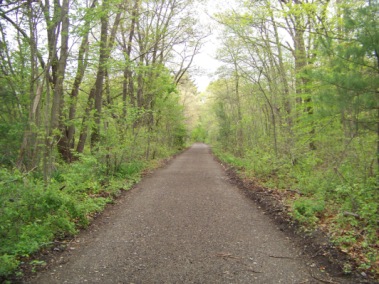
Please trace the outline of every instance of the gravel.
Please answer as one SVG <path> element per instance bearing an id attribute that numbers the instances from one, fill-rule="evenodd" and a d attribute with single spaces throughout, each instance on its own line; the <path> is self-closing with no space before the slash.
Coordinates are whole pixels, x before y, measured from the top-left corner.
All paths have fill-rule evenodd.
<path id="1" fill-rule="evenodd" d="M 198 143 L 173 160 L 165 167 L 144 178 L 135 188 L 116 201 L 118 203 L 107 210 L 86 230 L 70 243 L 69 247 L 46 269 L 27 281 L 31 283 L 229 283 L 337 283 L 310 257 L 305 255 L 299 246 L 278 228 L 259 206 L 242 194 L 238 188 L 230 183 L 226 174 L 218 162 L 213 158 L 207 145 Z"/>

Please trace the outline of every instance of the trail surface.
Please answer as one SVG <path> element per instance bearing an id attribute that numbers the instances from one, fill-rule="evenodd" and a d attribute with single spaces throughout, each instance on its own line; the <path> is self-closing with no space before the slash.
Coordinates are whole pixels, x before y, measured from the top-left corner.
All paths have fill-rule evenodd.
<path id="1" fill-rule="evenodd" d="M 221 167 L 213 158 L 207 145 L 196 143 L 193 147 L 176 158 L 166 167 L 145 178 L 130 192 L 118 200 L 117 204 L 103 214 L 90 229 L 82 233 L 60 257 L 53 266 L 30 281 L 32 283 L 227 283 L 321 283 L 315 275 L 319 269 L 312 259 L 302 255 L 302 251 L 250 200 L 244 196 L 236 186 L 230 184 L 226 175 Z M 319 277 L 328 278 L 325 273 Z"/>

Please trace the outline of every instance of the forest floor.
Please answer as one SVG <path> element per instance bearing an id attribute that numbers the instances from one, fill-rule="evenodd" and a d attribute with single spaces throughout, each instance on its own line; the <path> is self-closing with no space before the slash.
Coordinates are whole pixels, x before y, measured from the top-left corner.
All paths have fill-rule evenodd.
<path id="1" fill-rule="evenodd" d="M 40 255 L 46 263 L 45 268 L 33 276 L 23 280 L 27 283 L 283 283 L 369 283 L 369 281 L 352 275 L 347 276 L 342 273 L 340 262 L 344 261 L 333 249 L 322 236 L 305 237 L 297 233 L 273 198 L 258 188 L 248 189 L 230 170 L 226 171 L 212 155 L 209 147 L 203 144 L 196 144 L 168 163 L 168 165 L 148 175 L 130 191 L 125 193 L 96 218 L 91 225 L 72 240 L 62 243 L 58 243 L 44 256 Z"/>

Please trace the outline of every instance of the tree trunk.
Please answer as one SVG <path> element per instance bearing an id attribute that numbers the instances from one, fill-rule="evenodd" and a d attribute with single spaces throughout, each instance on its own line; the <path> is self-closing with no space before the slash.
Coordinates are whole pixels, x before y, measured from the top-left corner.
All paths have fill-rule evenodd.
<path id="1" fill-rule="evenodd" d="M 62 24 L 61 38 L 60 57 L 58 62 L 57 71 L 57 79 L 56 84 L 54 87 L 54 94 L 51 117 L 52 127 L 51 131 L 59 127 L 60 133 L 56 138 L 58 141 L 58 150 L 64 160 L 68 162 L 72 161 L 72 155 L 67 138 L 66 127 L 63 117 L 64 100 L 63 93 L 64 92 L 63 85 L 64 81 L 68 55 L 69 24 L 68 11 L 69 13 L 69 0 L 64 0 L 62 4 L 60 15 Z"/>
<path id="2" fill-rule="evenodd" d="M 92 128 L 91 143 L 91 149 L 93 149 L 100 140 L 100 128 L 102 105 L 103 83 L 104 79 L 107 59 L 107 48 L 108 34 L 109 14 L 104 12 L 108 10 L 108 0 L 104 0 L 102 6 L 104 14 L 101 18 L 101 32 L 100 41 L 99 62 L 94 89 L 94 107 L 95 111 L 94 116 L 94 124 Z"/>
<path id="3" fill-rule="evenodd" d="M 29 92 L 30 102 L 28 123 L 23 135 L 23 139 L 16 164 L 19 169 L 29 171 L 36 166 L 37 158 L 38 154 L 37 135 L 36 131 L 33 129 L 33 125 L 38 128 L 39 124 L 39 120 L 40 104 L 42 92 L 42 82 L 38 83 L 36 88 L 37 77 L 38 78 L 37 52 L 36 38 L 35 34 L 33 9 L 28 6 L 29 30 L 30 36 L 24 35 L 29 39 L 30 49 L 30 58 L 31 70 L 29 82 Z"/>
<path id="4" fill-rule="evenodd" d="M 81 129 L 79 137 L 79 140 L 76 148 L 76 152 L 81 154 L 82 153 L 83 153 L 88 134 L 88 121 L 90 118 L 90 113 L 93 108 L 94 97 L 95 95 L 95 91 L 94 86 L 90 91 L 87 102 L 86 109 L 85 109 L 81 125 Z"/>
<path id="5" fill-rule="evenodd" d="M 133 77 L 133 73 L 129 64 L 131 63 L 131 59 L 132 45 L 135 32 L 135 27 L 138 14 L 139 5 L 139 1 L 135 1 L 135 4 L 133 8 L 132 14 L 132 18 L 130 26 L 129 36 L 127 42 L 124 35 L 124 31 L 122 35 L 123 41 L 123 50 L 126 56 L 125 57 L 126 63 L 127 65 L 124 70 L 123 93 L 123 118 L 126 118 L 127 106 L 127 99 L 129 96 L 131 105 L 135 106 L 134 86 Z"/>
<path id="6" fill-rule="evenodd" d="M 108 39 L 109 11 L 101 17 L 101 29 L 100 44 L 99 61 L 99 65 L 96 77 L 95 85 L 94 104 L 95 111 L 94 116 L 94 126 L 92 127 L 91 144 L 91 149 L 94 150 L 100 140 L 100 133 L 101 119 L 103 99 L 103 84 L 105 76 L 107 72 L 107 63 L 115 40 L 116 34 L 121 18 L 121 12 L 117 12 L 115 19 L 111 32 L 110 36 Z M 109 0 L 103 0 L 103 6 L 104 11 L 108 11 L 109 7 Z"/>
<path id="7" fill-rule="evenodd" d="M 88 61 L 88 41 L 90 29 L 90 20 L 85 20 L 84 27 L 86 31 L 82 38 L 78 54 L 78 64 L 74 81 L 70 94 L 70 104 L 69 109 L 68 120 L 70 124 L 62 129 L 60 144 L 61 150 L 68 154 L 61 156 L 66 157 L 65 162 L 71 162 L 76 159 L 72 152 L 75 143 L 74 139 L 75 131 L 75 127 L 72 123 L 76 116 L 77 99 L 79 92 L 79 88 L 82 82 L 87 65 Z M 94 9 L 97 4 L 97 0 L 94 0 L 89 9 Z"/>

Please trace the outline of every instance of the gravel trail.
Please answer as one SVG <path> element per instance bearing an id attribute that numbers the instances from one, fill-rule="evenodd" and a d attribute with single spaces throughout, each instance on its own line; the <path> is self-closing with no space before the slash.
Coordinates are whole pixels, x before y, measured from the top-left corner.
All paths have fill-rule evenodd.
<path id="1" fill-rule="evenodd" d="M 207 145 L 195 143 L 191 148 L 176 158 L 166 167 L 143 179 L 135 188 L 118 200 L 116 205 L 106 212 L 87 230 L 81 233 L 53 265 L 29 281 L 31 283 L 215 283 L 318 283 L 320 279 L 330 279 L 326 273 L 320 273 L 317 264 L 312 264 L 312 259 L 302 255 L 302 251 L 282 232 L 275 225 L 254 202 L 245 197 L 238 188 L 230 183 L 222 167 L 213 158 Z"/>

